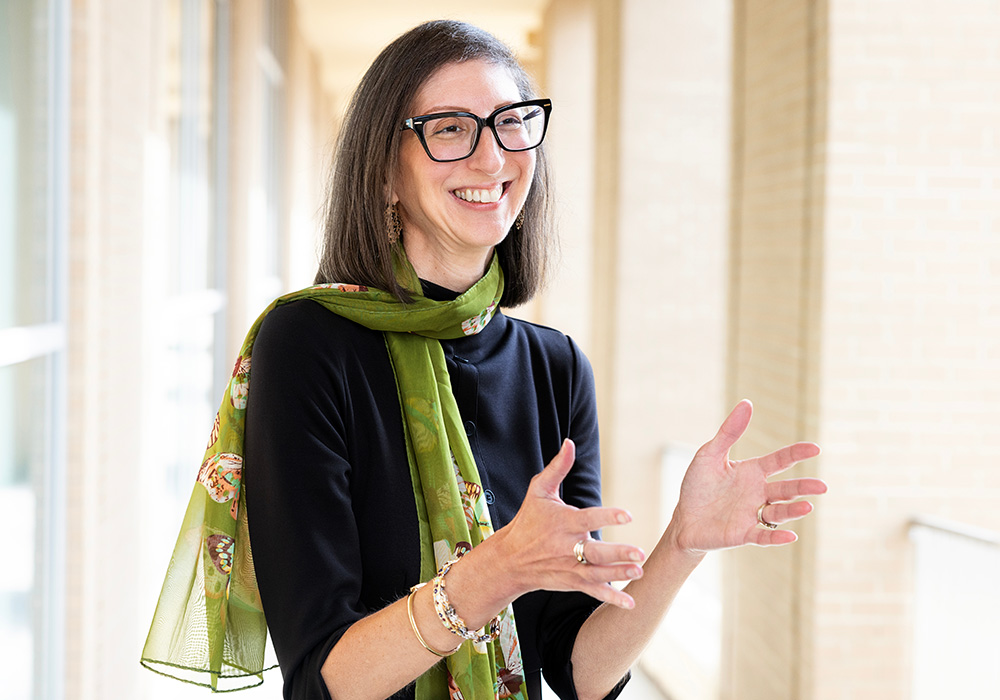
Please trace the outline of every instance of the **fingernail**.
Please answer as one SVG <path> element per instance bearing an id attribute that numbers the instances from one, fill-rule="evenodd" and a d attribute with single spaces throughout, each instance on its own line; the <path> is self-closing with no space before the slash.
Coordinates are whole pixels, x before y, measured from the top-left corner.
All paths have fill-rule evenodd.
<path id="1" fill-rule="evenodd" d="M 631 516 L 626 512 L 621 512 L 617 515 L 616 519 L 619 524 L 628 524 L 631 520 Z"/>
<path id="2" fill-rule="evenodd" d="M 642 569 L 639 567 L 630 567 L 628 571 L 628 576 L 633 579 L 638 578 L 642 576 Z"/>
<path id="3" fill-rule="evenodd" d="M 642 561 L 644 557 L 642 553 L 637 551 L 634 551 L 629 554 L 629 558 L 634 561 L 638 562 Z"/>

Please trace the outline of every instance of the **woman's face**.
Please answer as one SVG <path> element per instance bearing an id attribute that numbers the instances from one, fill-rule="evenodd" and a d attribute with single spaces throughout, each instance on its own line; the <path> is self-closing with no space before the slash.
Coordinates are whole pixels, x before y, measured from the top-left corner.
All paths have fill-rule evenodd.
<path id="1" fill-rule="evenodd" d="M 479 273 L 489 260 L 493 247 L 503 240 L 525 202 L 534 175 L 535 151 L 507 152 L 499 147 L 492 132 L 486 127 L 473 154 L 464 160 L 442 163 L 431 161 L 415 133 L 407 130 L 402 136 L 399 165 L 392 192 L 403 226 L 403 241 L 408 255 L 421 277 L 429 269 L 423 258 L 433 256 L 432 265 L 449 267 L 479 265 Z M 516 84 L 506 68 L 483 60 L 446 64 L 430 77 L 417 94 L 410 116 L 452 111 L 465 111 L 485 118 L 498 108 L 522 100 Z"/>

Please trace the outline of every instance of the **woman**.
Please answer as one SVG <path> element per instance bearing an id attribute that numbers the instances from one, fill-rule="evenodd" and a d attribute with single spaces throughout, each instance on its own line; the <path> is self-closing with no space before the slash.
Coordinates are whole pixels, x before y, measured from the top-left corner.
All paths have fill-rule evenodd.
<path id="1" fill-rule="evenodd" d="M 540 697 L 541 672 L 560 697 L 614 698 L 682 583 L 708 550 L 751 543 L 770 545 L 794 542 L 795 534 L 773 528 L 812 511 L 799 497 L 826 491 L 819 479 L 766 482 L 767 477 L 819 453 L 812 443 L 798 443 L 758 459 L 733 464 L 727 453 L 749 423 L 751 405 L 741 402 L 690 466 L 673 519 L 648 559 L 637 546 L 600 542 L 599 529 L 631 520 L 627 510 L 600 506 L 597 422 L 591 369 L 575 344 L 557 331 L 509 319 L 496 309 L 528 301 L 544 273 L 548 231 L 548 186 L 542 142 L 552 104 L 534 96 L 524 71 L 500 41 L 477 29 L 457 22 L 432 22 L 413 29 L 383 50 L 361 82 L 342 129 L 328 209 L 325 250 L 315 288 L 285 298 L 250 332 L 199 481 L 209 498 L 205 513 L 228 507 L 224 525 L 202 527 L 194 562 L 225 585 L 208 586 L 209 627 L 211 677 L 261 669 L 239 649 L 256 647 L 262 628 L 256 586 L 283 673 L 285 698 Z M 143 659 L 196 667 L 157 645 L 152 633 Z M 607 582 L 631 581 L 622 591 Z M 241 483 L 247 508 L 238 508 Z M 254 549 L 250 562 L 244 526 Z"/>

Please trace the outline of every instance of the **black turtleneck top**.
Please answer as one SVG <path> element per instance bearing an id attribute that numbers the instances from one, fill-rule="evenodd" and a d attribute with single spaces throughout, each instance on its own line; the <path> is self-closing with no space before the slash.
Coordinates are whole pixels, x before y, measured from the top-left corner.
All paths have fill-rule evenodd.
<path id="1" fill-rule="evenodd" d="M 246 419 L 245 484 L 250 539 L 264 611 L 283 676 L 285 700 L 329 700 L 319 671 L 330 650 L 353 623 L 404 596 L 419 579 L 418 527 L 395 380 L 382 334 L 342 318 L 309 300 L 277 307 L 265 319 L 255 342 Z M 600 506 L 600 468 L 596 409 L 591 366 L 573 341 L 558 331 L 506 317 L 499 312 L 478 335 L 441 341 L 455 396 L 486 493 L 494 528 L 500 529 L 515 516 L 531 479 L 552 459 L 567 436 L 576 442 L 576 463 L 563 484 L 562 499 L 576 507 Z M 577 631 L 598 603 L 584 594 L 535 591 L 513 602 L 530 700 L 540 699 L 541 674 L 560 698 L 575 698 L 570 658 Z M 435 300 L 451 300 L 455 293 L 425 282 L 424 295 Z M 413 684 L 392 697 L 413 698 Z M 385 660 L 371 659 L 373 675 Z M 610 697 L 619 695 L 627 676 Z"/>

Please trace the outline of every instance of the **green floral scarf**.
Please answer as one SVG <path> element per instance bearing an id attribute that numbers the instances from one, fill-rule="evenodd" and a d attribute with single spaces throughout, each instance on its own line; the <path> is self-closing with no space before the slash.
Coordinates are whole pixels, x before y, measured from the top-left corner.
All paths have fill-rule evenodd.
<path id="1" fill-rule="evenodd" d="M 480 479 L 451 388 L 440 340 L 478 334 L 493 317 L 503 290 L 503 275 L 495 255 L 487 274 L 467 292 L 446 303 L 423 298 L 416 274 L 402 255 L 395 262 L 399 280 L 414 293 L 414 303 L 403 304 L 387 292 L 346 284 L 323 284 L 283 296 L 271 304 L 252 326 L 241 349 L 227 393 L 222 402 L 172 556 L 140 663 L 159 673 L 221 691 L 255 686 L 263 682 L 266 627 L 251 554 L 242 484 L 244 430 L 253 344 L 263 319 L 276 306 L 309 298 L 335 313 L 372 329 L 383 331 L 395 375 L 403 419 L 410 473 L 419 518 L 422 582 L 433 577 L 438 567 L 457 553 L 477 545 L 493 533 Z M 474 700 L 489 698 L 527 699 L 512 607 L 501 613 L 501 633 L 497 641 L 484 644 L 465 642 L 459 650 L 417 679 L 417 700 L 444 698 Z"/>

